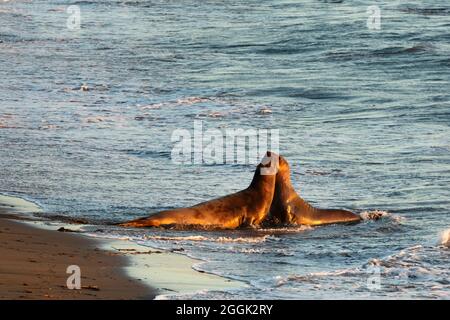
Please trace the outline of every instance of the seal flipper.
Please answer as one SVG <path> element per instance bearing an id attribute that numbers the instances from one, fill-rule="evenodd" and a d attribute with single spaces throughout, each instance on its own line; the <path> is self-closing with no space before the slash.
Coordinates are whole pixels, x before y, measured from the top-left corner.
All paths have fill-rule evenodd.
<path id="1" fill-rule="evenodd" d="M 299 224 L 314 225 L 318 225 L 340 223 L 357 223 L 362 221 L 362 218 L 358 215 L 352 212 L 346 210 L 338 209 L 327 209 L 311 208 L 313 209 L 304 214 L 298 215 Z"/>
<path id="2" fill-rule="evenodd" d="M 122 223 L 118 223 L 117 225 L 119 226 L 126 227 L 158 227 L 160 224 L 155 221 L 155 219 L 151 219 L 151 217 L 144 217 L 146 218 L 141 218 L 137 219 Z"/>
<path id="3" fill-rule="evenodd" d="M 352 223 L 359 222 L 363 219 L 358 215 L 350 211 L 337 209 L 319 209 L 312 206 L 298 195 L 291 183 L 290 176 L 290 170 L 288 162 L 281 156 L 279 156 L 279 169 L 276 178 L 275 191 L 273 200 L 271 205 L 270 212 L 271 219 L 278 221 L 284 224 L 320 225 L 324 224 L 345 223 Z"/>

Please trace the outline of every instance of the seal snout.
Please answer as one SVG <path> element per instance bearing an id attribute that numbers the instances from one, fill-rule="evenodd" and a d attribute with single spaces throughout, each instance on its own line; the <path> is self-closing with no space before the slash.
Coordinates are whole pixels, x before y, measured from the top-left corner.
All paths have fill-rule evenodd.
<path id="1" fill-rule="evenodd" d="M 278 165 L 279 155 L 271 151 L 267 151 L 265 155 L 258 166 L 258 169 L 260 169 L 260 174 L 263 175 L 275 175 L 278 171 Z"/>

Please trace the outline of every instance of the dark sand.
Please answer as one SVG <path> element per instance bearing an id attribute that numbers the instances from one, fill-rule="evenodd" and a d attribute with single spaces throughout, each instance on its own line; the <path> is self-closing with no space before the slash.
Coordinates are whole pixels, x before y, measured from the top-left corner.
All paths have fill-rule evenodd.
<path id="1" fill-rule="evenodd" d="M 91 239 L 75 233 L 66 233 L 35 228 L 21 222 L 8 219 L 11 215 L 8 209 L 0 208 L 0 299 L 151 299 L 155 298 L 155 291 L 137 280 L 130 279 L 124 272 L 122 268 L 128 264 L 128 258 L 121 254 L 98 249 L 100 245 L 100 240 Z M 68 265 L 78 265 L 81 269 L 81 290 L 69 290 L 66 285 L 66 281 L 70 274 L 65 273 Z"/>

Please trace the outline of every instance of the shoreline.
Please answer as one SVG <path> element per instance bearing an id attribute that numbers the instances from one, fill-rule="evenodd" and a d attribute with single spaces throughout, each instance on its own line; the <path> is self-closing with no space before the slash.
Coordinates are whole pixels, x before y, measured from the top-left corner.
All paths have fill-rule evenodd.
<path id="1" fill-rule="evenodd" d="M 99 237 L 81 232 L 58 232 L 59 227 L 76 231 L 86 225 L 71 224 L 55 221 L 43 221 L 33 217 L 32 213 L 43 212 L 37 205 L 20 198 L 0 194 L 0 254 L 3 260 L 0 269 L 0 299 L 52 299 L 56 300 L 75 299 L 160 299 L 170 295 L 193 293 L 203 290 L 217 290 L 236 289 L 244 286 L 243 283 L 218 276 L 193 270 L 193 265 L 202 262 L 183 255 L 141 245 L 126 239 L 115 239 Z M 79 265 L 81 270 L 81 290 L 69 290 L 65 282 L 70 275 L 65 272 L 68 265 Z"/>

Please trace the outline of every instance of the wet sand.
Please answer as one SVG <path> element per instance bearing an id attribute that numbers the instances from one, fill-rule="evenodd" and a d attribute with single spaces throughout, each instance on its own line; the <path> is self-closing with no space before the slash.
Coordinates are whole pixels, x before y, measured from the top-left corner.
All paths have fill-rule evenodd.
<path id="1" fill-rule="evenodd" d="M 130 278 L 125 274 L 124 269 L 129 263 L 127 257 L 105 250 L 99 249 L 102 241 L 95 240 L 76 234 L 38 229 L 20 222 L 7 219 L 4 215 L 11 215 L 7 210 L 0 208 L 0 299 L 142 299 L 154 299 L 155 291 L 139 281 Z M 71 265 L 78 265 L 81 270 L 81 290 L 69 290 L 66 285 L 67 278 L 71 275 L 66 273 L 66 268 Z"/>
<path id="2" fill-rule="evenodd" d="M 95 238 L 84 233 L 55 231 L 62 227 L 72 230 L 78 230 L 83 225 L 69 225 L 65 223 L 36 221 L 30 213 L 40 211 L 39 207 L 30 202 L 19 198 L 0 195 L 0 299 L 52 299 L 56 300 L 73 299 L 146 299 L 163 298 L 167 295 L 190 293 L 202 290 L 213 290 L 232 289 L 241 287 L 245 284 L 217 276 L 196 271 L 191 267 L 200 261 L 178 254 L 141 246 L 128 240 Z M 69 265 L 78 265 L 81 270 L 81 290 L 71 290 L 67 288 L 66 282 L 69 275 L 66 271 Z"/>

